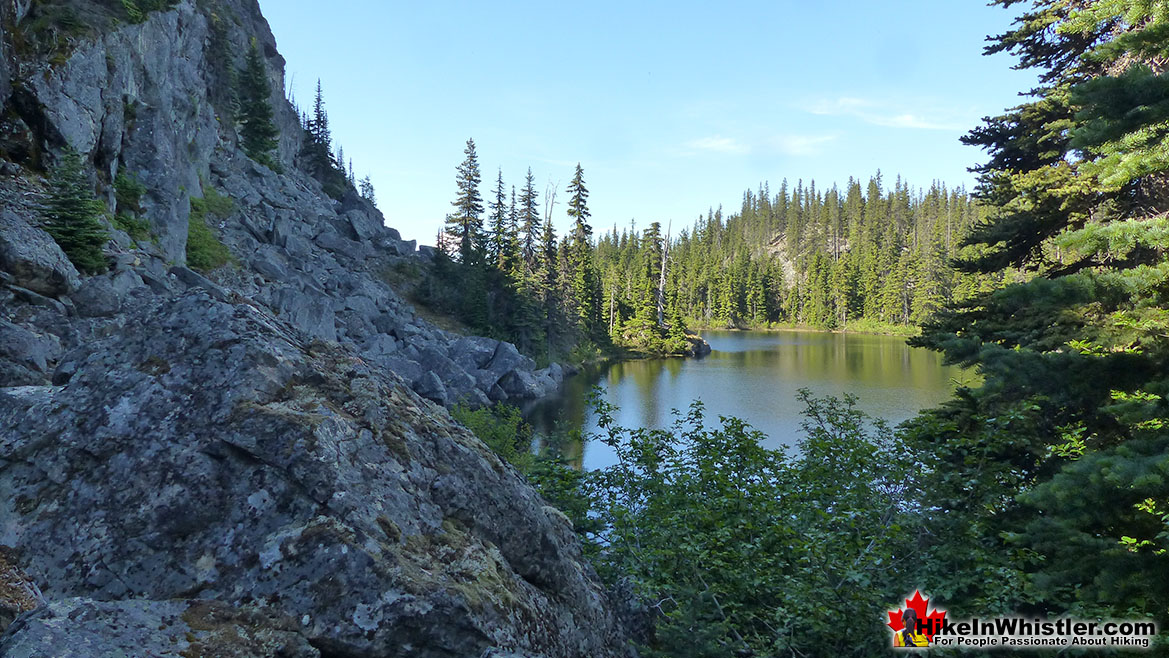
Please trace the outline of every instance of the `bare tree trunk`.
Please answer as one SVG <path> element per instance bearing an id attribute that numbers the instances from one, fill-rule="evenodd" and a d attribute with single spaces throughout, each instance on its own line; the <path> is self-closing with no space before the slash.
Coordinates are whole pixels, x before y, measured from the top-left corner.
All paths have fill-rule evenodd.
<path id="1" fill-rule="evenodd" d="M 657 321 L 660 328 L 665 326 L 664 320 L 665 292 L 667 269 L 667 264 L 670 240 L 670 234 L 672 226 L 672 221 L 668 226 L 666 236 L 662 248 L 659 283 L 657 291 Z"/>
<path id="2" fill-rule="evenodd" d="M 615 286 L 610 287 L 610 297 L 609 304 L 610 308 L 609 321 L 609 334 L 612 335 L 613 333 L 615 321 Z"/>

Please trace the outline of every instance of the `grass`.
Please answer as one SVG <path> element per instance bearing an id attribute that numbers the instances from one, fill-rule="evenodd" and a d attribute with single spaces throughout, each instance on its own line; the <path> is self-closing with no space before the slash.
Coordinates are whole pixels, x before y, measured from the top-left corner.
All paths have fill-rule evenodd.
<path id="1" fill-rule="evenodd" d="M 114 180 L 115 196 L 119 211 L 141 212 L 140 204 L 141 198 L 146 191 L 145 186 L 132 174 L 128 174 L 120 169 Z"/>
<path id="2" fill-rule="evenodd" d="M 211 271 L 234 261 L 230 251 L 215 234 L 208 223 L 208 219 L 221 220 L 230 215 L 234 207 L 234 202 L 230 198 L 220 194 L 212 187 L 204 185 L 202 198 L 193 197 L 189 199 L 191 206 L 188 227 L 187 250 L 187 264 L 193 269 L 201 271 Z"/>
<path id="3" fill-rule="evenodd" d="M 113 217 L 113 223 L 115 227 L 127 233 L 131 238 L 137 242 L 147 241 L 154 239 L 149 221 L 143 218 L 138 218 L 128 214 L 123 213 L 119 213 Z"/>

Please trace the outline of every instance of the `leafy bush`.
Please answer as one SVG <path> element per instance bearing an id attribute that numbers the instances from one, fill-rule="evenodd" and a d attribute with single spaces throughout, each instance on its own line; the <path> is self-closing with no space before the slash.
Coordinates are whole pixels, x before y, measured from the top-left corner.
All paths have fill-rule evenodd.
<path id="1" fill-rule="evenodd" d="M 519 409 L 513 406 L 502 404 L 498 404 L 491 407 L 475 409 L 458 404 L 450 411 L 454 419 L 469 429 L 503 459 L 521 469 L 531 464 L 533 457 L 531 451 L 533 435 L 531 427 L 525 422 Z"/>
<path id="2" fill-rule="evenodd" d="M 133 23 L 140 23 L 145 20 L 145 15 L 134 0 L 121 0 L 121 4 L 129 19 Z"/>
<path id="3" fill-rule="evenodd" d="M 135 23 L 142 23 L 150 12 L 167 9 L 173 6 L 175 2 L 167 0 L 120 0 L 120 3 L 130 22 Z"/>
<path id="4" fill-rule="evenodd" d="M 601 530 L 594 537 L 600 548 L 594 565 L 611 586 L 629 587 L 656 616 L 656 626 L 644 656 L 820 655 L 864 656 L 881 654 L 890 643 L 879 612 L 902 595 L 912 579 L 913 527 L 919 521 L 908 500 L 912 465 L 900 458 L 890 430 L 856 409 L 854 399 L 814 399 L 803 390 L 805 436 L 798 455 L 762 448 L 761 435 L 738 419 L 723 417 L 719 429 L 706 429 L 702 405 L 695 402 L 670 430 L 626 429 L 613 424 L 613 407 L 597 402 L 602 438 L 618 454 L 618 464 L 587 476 L 587 485 Z"/>
<path id="5" fill-rule="evenodd" d="M 554 435 L 546 438 L 542 451 L 533 452 L 534 438 L 531 426 L 525 422 L 519 409 L 511 405 L 497 404 L 489 408 L 472 409 L 458 404 L 451 411 L 452 417 L 470 430 L 503 459 L 513 465 L 540 493 L 545 500 L 565 514 L 585 540 L 600 529 L 596 520 L 590 516 L 590 504 L 584 490 L 584 482 L 587 474 L 568 466 L 559 456 L 559 446 L 566 441 L 579 442 L 579 432 L 574 436 Z M 586 553 L 592 544 L 585 543 Z"/>

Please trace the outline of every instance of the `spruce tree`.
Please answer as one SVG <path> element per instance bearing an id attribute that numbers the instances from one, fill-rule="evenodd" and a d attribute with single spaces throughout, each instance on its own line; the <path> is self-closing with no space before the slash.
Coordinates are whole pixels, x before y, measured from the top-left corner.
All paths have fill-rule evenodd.
<path id="1" fill-rule="evenodd" d="M 585 336 L 595 341 L 600 340 L 605 334 L 601 319 L 602 294 L 599 274 L 594 257 L 591 239 L 592 229 L 588 222 L 590 215 L 587 205 L 588 191 L 584 183 L 582 166 L 578 163 L 572 180 L 566 189 L 569 196 L 567 215 L 574 220 L 569 249 L 569 269 L 572 285 L 572 300 L 580 327 Z"/>
<path id="2" fill-rule="evenodd" d="M 50 173 L 48 195 L 41 211 L 43 226 L 79 270 L 88 273 L 99 273 L 107 270 L 107 263 L 102 248 L 110 237 L 100 221 L 106 210 L 104 204 L 96 198 L 92 186 L 85 174 L 83 161 L 79 153 L 71 146 L 67 146 L 62 153 L 57 164 Z"/>
<path id="3" fill-rule="evenodd" d="M 508 223 L 508 209 L 506 203 L 506 193 L 501 168 L 497 171 L 497 183 L 492 199 L 489 204 L 490 209 L 489 224 L 490 232 L 487 247 L 486 257 L 488 263 L 500 270 L 505 270 L 505 262 L 506 244 L 509 238 Z"/>
<path id="4" fill-rule="evenodd" d="M 537 205 L 538 193 L 534 188 L 534 178 L 530 167 L 525 177 L 525 182 L 519 198 L 518 217 L 520 248 L 521 256 L 530 270 L 535 271 L 541 242 L 541 224 Z"/>
<path id="5" fill-rule="evenodd" d="M 248 156 L 274 170 L 279 170 L 279 165 L 272 152 L 277 146 L 277 138 L 279 132 L 274 123 L 274 115 L 270 100 L 271 89 L 265 64 L 257 46 L 256 40 L 252 38 L 247 56 L 245 67 L 239 77 L 239 115 L 241 146 Z"/>
<path id="6" fill-rule="evenodd" d="M 332 138 L 320 80 L 318 80 L 315 94 L 312 114 L 307 117 L 304 127 L 305 131 L 305 138 L 302 153 L 306 163 L 308 171 L 319 180 L 323 181 L 337 168 L 332 151 Z"/>
<path id="7" fill-rule="evenodd" d="M 457 168 L 456 179 L 457 193 L 456 198 L 451 204 L 456 210 L 446 217 L 446 231 L 448 242 L 454 245 L 461 261 L 466 264 L 475 264 L 482 261 L 484 249 L 484 234 L 482 217 L 483 203 L 479 190 L 481 176 L 475 146 L 473 139 L 468 139 L 464 150 L 465 159 Z"/>
<path id="8" fill-rule="evenodd" d="M 507 272 L 518 275 L 519 268 L 519 238 L 517 232 L 517 198 L 514 184 L 511 189 L 510 203 L 504 241 L 501 246 L 500 261 L 500 268 Z"/>
<path id="9" fill-rule="evenodd" d="M 541 295 L 544 303 L 545 333 L 551 341 L 556 333 L 558 309 L 562 301 L 560 293 L 559 277 L 558 245 L 551 217 L 547 217 L 543 223 L 540 243 L 541 247 L 538 267 L 541 277 Z"/>

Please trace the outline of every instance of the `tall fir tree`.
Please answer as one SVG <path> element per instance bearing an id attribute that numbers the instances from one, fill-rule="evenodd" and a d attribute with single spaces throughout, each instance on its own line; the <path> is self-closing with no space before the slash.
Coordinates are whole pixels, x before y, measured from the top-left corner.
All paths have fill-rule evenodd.
<path id="1" fill-rule="evenodd" d="M 509 239 L 509 220 L 505 186 L 500 168 L 497 174 L 497 181 L 492 198 L 489 204 L 489 236 L 487 242 L 486 259 L 490 265 L 500 270 L 505 270 L 506 245 Z"/>
<path id="2" fill-rule="evenodd" d="M 270 99 L 271 88 L 266 67 L 254 37 L 250 43 L 244 70 L 238 77 L 239 89 L 238 97 L 239 103 L 238 120 L 240 124 L 240 136 L 242 148 L 248 156 L 274 170 L 279 171 L 280 167 L 273 153 L 277 146 L 279 132 L 274 123 L 274 115 Z"/>
<path id="3" fill-rule="evenodd" d="M 538 193 L 534 187 L 534 178 L 530 167 L 526 173 L 524 185 L 519 198 L 518 217 L 520 248 L 520 254 L 530 271 L 536 271 L 541 241 L 541 224 L 538 209 Z"/>
<path id="4" fill-rule="evenodd" d="M 332 152 L 332 136 L 327 112 L 325 106 L 321 81 L 318 79 L 316 88 L 312 113 L 305 122 L 306 139 L 303 151 L 310 173 L 319 178 L 335 168 Z"/>
<path id="5" fill-rule="evenodd" d="M 468 139 L 466 143 L 464 161 L 457 167 L 456 180 L 457 191 L 456 198 L 452 203 L 456 211 L 446 217 L 446 233 L 448 237 L 448 243 L 454 245 L 460 261 L 468 265 L 482 262 L 484 254 L 483 201 L 479 191 L 481 177 L 477 155 L 473 139 Z"/>
<path id="6" fill-rule="evenodd" d="M 592 229 L 588 221 L 590 214 L 587 204 L 588 192 L 583 179 L 583 169 L 578 162 L 573 178 L 566 189 L 569 196 L 567 214 L 574 222 L 570 237 L 568 270 L 571 278 L 572 293 L 571 297 L 580 327 L 585 336 L 596 342 L 607 336 L 601 318 L 602 294 L 600 276 L 595 262 L 592 241 Z"/>

